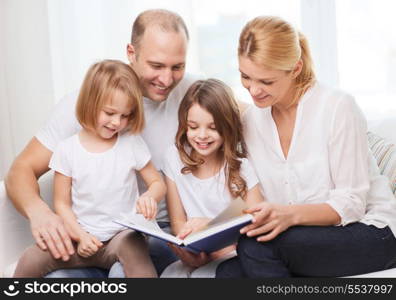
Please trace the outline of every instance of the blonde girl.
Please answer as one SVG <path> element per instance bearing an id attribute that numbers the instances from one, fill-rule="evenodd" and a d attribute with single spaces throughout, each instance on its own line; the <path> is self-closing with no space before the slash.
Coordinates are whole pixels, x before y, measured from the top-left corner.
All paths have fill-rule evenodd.
<path id="1" fill-rule="evenodd" d="M 53 258 L 49 252 L 41 250 L 36 244 L 25 251 L 18 263 L 14 277 L 41 277 L 50 272 L 57 269 L 94 266 L 109 269 L 115 261 L 120 261 L 124 268 L 127 277 L 155 277 L 156 273 L 149 256 L 146 243 L 143 237 L 118 225 L 112 221 L 122 212 L 132 211 L 136 206 L 136 211 L 151 219 L 155 217 L 157 210 L 157 202 L 164 196 L 166 189 L 163 180 L 150 161 L 150 154 L 143 140 L 139 135 L 144 126 L 144 119 L 141 93 L 138 79 L 131 67 L 119 61 L 107 60 L 92 65 L 87 73 L 79 94 L 76 110 L 76 116 L 82 128 L 78 133 L 61 142 L 54 152 L 49 167 L 55 171 L 54 182 L 54 209 L 63 221 L 68 232 L 74 241 L 74 250 L 69 260 Z M 139 197 L 135 171 L 139 172 L 148 187 L 147 191 Z"/>

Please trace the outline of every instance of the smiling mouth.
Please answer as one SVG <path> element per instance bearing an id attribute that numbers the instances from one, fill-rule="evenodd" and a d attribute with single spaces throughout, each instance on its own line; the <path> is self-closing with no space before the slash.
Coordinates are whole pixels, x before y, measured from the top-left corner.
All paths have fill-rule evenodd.
<path id="1" fill-rule="evenodd" d="M 151 83 L 153 87 L 160 91 L 161 92 L 167 92 L 169 89 L 169 87 L 166 87 L 158 85 L 154 83 Z"/>
<path id="2" fill-rule="evenodd" d="M 115 132 L 116 130 L 117 129 L 113 129 L 106 126 L 104 126 L 106 129 L 112 132 Z"/>
<path id="3" fill-rule="evenodd" d="M 214 142 L 195 142 L 195 144 L 196 144 L 198 148 L 203 150 L 209 148 L 209 146 Z"/>
<path id="4" fill-rule="evenodd" d="M 266 100 L 267 100 L 270 95 L 266 95 L 266 96 L 258 98 L 259 97 L 253 97 L 254 100 L 258 102 L 262 102 Z"/>

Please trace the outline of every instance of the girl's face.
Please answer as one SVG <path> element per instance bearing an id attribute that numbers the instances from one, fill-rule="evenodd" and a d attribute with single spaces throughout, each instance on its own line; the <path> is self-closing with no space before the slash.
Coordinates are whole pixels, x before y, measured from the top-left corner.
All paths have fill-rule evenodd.
<path id="1" fill-rule="evenodd" d="M 187 138 L 189 143 L 194 150 L 201 156 L 206 159 L 214 157 L 217 155 L 217 152 L 223 143 L 223 139 L 219 133 L 216 129 L 213 117 L 209 112 L 197 104 L 195 104 L 188 110 L 187 123 Z"/>
<path id="2" fill-rule="evenodd" d="M 116 91 L 112 96 L 105 104 L 100 111 L 98 117 L 96 131 L 97 135 L 104 139 L 109 139 L 113 138 L 116 134 L 126 128 L 132 109 L 130 105 L 127 97 L 124 93 L 120 91 Z"/>
<path id="3" fill-rule="evenodd" d="M 241 80 L 243 85 L 249 92 L 256 106 L 260 108 L 264 108 L 275 105 L 288 106 L 293 97 L 293 89 L 296 72 L 295 71 L 289 72 L 278 70 L 268 69 L 253 62 L 248 58 L 243 56 L 239 56 L 239 67 L 241 75 Z"/>

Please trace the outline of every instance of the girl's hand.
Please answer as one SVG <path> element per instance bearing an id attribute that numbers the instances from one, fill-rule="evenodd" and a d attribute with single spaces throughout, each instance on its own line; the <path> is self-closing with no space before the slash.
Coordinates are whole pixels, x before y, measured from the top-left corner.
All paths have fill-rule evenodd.
<path id="1" fill-rule="evenodd" d="M 214 260 L 222 257 L 230 253 L 231 252 L 236 250 L 236 245 L 231 245 L 224 248 L 213 252 L 209 254 L 210 260 Z"/>
<path id="2" fill-rule="evenodd" d="M 157 203 L 153 197 L 145 195 L 141 195 L 137 201 L 136 209 L 137 213 L 138 213 L 142 214 L 145 218 L 151 220 L 156 218 L 157 212 L 158 206 L 157 208 Z"/>
<path id="3" fill-rule="evenodd" d="M 192 233 L 198 231 L 202 229 L 209 223 L 211 219 L 209 218 L 198 217 L 194 217 L 189 219 L 188 220 L 179 231 L 178 235 L 177 236 L 178 238 L 183 239 Z"/>
<path id="4" fill-rule="evenodd" d="M 169 246 L 172 250 L 179 258 L 184 264 L 188 266 L 193 268 L 197 268 L 208 263 L 208 262 L 212 260 L 210 258 L 206 253 L 202 252 L 198 254 L 193 253 L 189 251 L 183 249 L 173 244 L 168 244 Z"/>
<path id="5" fill-rule="evenodd" d="M 99 241 L 96 237 L 86 232 L 80 236 L 80 240 L 77 248 L 77 252 L 80 256 L 85 257 L 89 257 L 95 254 L 99 249 L 99 248 L 103 246 L 103 243 Z"/>
<path id="6" fill-rule="evenodd" d="M 294 216 L 292 212 L 292 206 L 287 205 L 276 204 L 265 202 L 259 204 L 245 210 L 246 213 L 250 213 L 254 215 L 252 223 L 246 226 L 241 229 L 241 235 L 246 233 L 248 237 L 258 236 L 257 241 L 262 242 L 268 241 L 273 239 L 277 236 L 282 232 L 286 230 L 290 227 L 296 225 L 294 221 Z"/>
<path id="7" fill-rule="evenodd" d="M 211 258 L 206 253 L 202 252 L 198 254 L 193 253 L 189 251 L 183 249 L 173 244 L 168 244 L 173 251 L 180 259 L 184 264 L 188 266 L 193 268 L 197 268 L 211 261 Z M 183 226 L 179 231 L 177 237 L 181 239 L 185 238 L 190 234 L 199 230 L 206 226 L 211 219 L 205 218 L 195 217 L 197 218 L 190 218 Z"/>

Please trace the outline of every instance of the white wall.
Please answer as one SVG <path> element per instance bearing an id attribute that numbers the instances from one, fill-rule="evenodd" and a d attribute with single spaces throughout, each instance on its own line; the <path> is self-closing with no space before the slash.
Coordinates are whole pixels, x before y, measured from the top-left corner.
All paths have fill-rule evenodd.
<path id="1" fill-rule="evenodd" d="M 0 75 L 1 121 L 0 133 L 1 138 L 0 151 L 0 174 L 2 179 L 12 159 L 21 150 L 34 134 L 46 118 L 53 103 L 53 92 L 51 66 L 49 47 L 49 38 L 47 20 L 47 0 L 28 1 L 24 0 L 1 0 L 1 25 L 0 29 L 1 43 L 1 53 L 0 57 L 1 71 Z"/>
<path id="2" fill-rule="evenodd" d="M 148 0 L 144 2 L 127 0 L 33 0 L 0 0 L 0 6 L 0 46 L 0 156 L 0 181 L 4 176 L 14 157 L 18 154 L 46 120 L 54 104 L 66 94 L 78 89 L 89 66 L 96 61 L 106 58 L 126 61 L 126 46 L 130 39 L 132 22 L 140 12 L 146 9 L 160 7 L 174 10 L 181 14 L 186 21 L 189 28 L 193 28 L 190 2 L 181 0 L 164 1 Z M 196 69 L 198 59 L 195 51 L 188 51 L 188 66 Z"/>
<path id="3" fill-rule="evenodd" d="M 10 124 L 9 106 L 7 100 L 8 99 L 6 87 L 7 87 L 5 75 L 5 59 L 4 55 L 0 55 L 0 179 L 4 177 L 5 171 L 9 168 L 11 161 L 13 157 L 13 146 L 10 142 L 11 138 L 11 122 Z M 5 37 L 3 33 L 5 26 L 5 2 L 0 1 L 0 53 L 4 53 L 5 49 Z"/>

